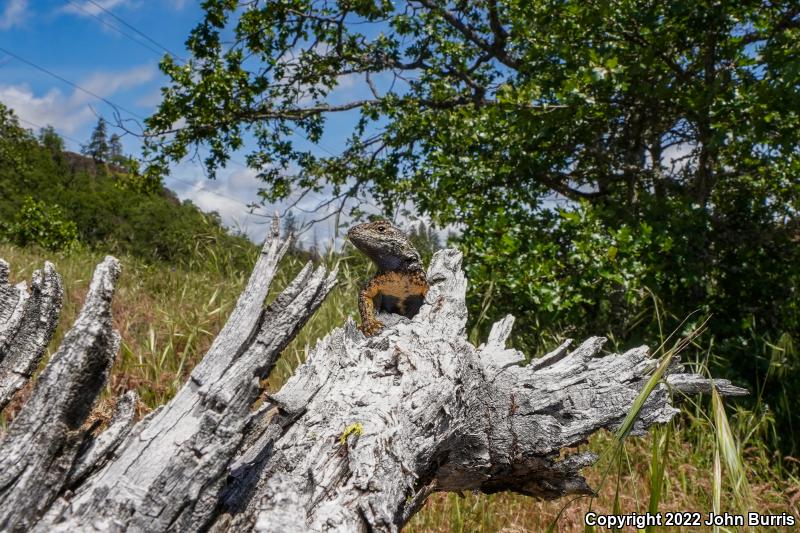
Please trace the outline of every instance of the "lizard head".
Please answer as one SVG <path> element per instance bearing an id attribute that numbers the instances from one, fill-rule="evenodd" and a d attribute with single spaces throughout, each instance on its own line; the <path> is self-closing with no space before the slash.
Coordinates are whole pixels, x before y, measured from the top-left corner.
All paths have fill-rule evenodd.
<path id="1" fill-rule="evenodd" d="M 422 262 L 419 254 L 409 239 L 401 230 L 385 220 L 380 220 L 372 222 L 355 225 L 348 232 L 347 237 L 353 244 L 357 248 L 374 262 L 380 271 L 414 270 L 422 269 Z"/>

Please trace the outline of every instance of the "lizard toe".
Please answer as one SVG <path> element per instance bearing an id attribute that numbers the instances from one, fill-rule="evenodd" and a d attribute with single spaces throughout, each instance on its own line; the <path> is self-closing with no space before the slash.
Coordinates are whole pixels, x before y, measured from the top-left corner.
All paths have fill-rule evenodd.
<path id="1" fill-rule="evenodd" d="M 369 337 L 377 335 L 384 327 L 383 323 L 377 320 L 367 320 L 363 321 L 359 329 L 364 335 Z"/>

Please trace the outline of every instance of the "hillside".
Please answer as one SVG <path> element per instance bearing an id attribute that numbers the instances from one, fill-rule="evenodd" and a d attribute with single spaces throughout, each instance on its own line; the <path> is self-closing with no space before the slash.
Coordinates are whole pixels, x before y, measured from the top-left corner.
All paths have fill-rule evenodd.
<path id="1" fill-rule="evenodd" d="M 22 246 L 33 244 L 55 250 L 77 245 L 117 254 L 128 254 L 153 262 L 163 262 L 190 267 L 198 248 L 212 247 L 216 254 L 225 256 L 227 268 L 244 268 L 255 247 L 245 236 L 231 234 L 222 224 L 217 214 L 203 212 L 189 201 L 181 202 L 173 192 L 162 186 L 156 193 L 140 192 L 128 171 L 118 164 L 108 164 L 83 155 L 63 150 L 63 141 L 51 130 L 44 130 L 38 137 L 18 125 L 14 116 L 0 105 L 0 230 L 0 238 Z"/>

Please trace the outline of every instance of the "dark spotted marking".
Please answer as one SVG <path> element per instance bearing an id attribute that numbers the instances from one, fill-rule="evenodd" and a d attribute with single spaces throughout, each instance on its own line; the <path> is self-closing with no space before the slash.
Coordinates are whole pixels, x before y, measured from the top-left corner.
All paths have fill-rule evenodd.
<path id="1" fill-rule="evenodd" d="M 390 282 L 387 282 L 379 287 L 377 295 L 373 299 L 375 309 L 391 313 L 399 314 L 412 319 L 418 312 L 424 302 L 425 293 L 427 292 L 427 285 L 423 285 L 418 283 L 413 284 L 407 281 L 399 291 L 399 287 Z"/>

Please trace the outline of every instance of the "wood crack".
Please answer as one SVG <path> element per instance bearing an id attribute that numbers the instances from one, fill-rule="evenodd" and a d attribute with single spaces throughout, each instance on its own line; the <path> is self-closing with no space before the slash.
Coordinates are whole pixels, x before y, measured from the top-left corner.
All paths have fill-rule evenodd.
<path id="1" fill-rule="evenodd" d="M 287 244 L 279 238 L 277 219 L 251 277 L 229 320 L 186 384 L 170 402 L 134 425 L 132 419 L 133 396 L 128 398 L 129 413 L 96 437 L 78 432 L 102 387 L 120 340 L 111 327 L 110 303 L 118 266 L 111 257 L 98 267 L 83 312 L 38 381 L 31 396 L 0 441 L 0 529 L 11 531 L 261 531 L 356 531 L 397 532 L 435 491 L 511 491 L 547 499 L 593 492 L 580 473 L 597 458 L 590 452 L 559 456 L 601 429 L 616 426 L 624 419 L 656 363 L 643 347 L 623 354 L 602 354 L 603 338 L 592 337 L 570 351 L 567 343 L 538 360 L 504 346 L 514 320 L 509 316 L 494 325 L 486 343 L 476 348 L 466 339 L 466 284 L 459 251 L 443 250 L 434 255 L 426 277 L 432 281 L 425 303 L 413 318 L 397 321 L 367 340 L 350 320 L 319 341 L 281 390 L 267 398 L 272 405 L 250 411 L 259 393 L 253 377 L 268 373 L 282 350 L 319 306 L 335 283 L 335 274 L 308 266 L 262 313 L 262 305 Z M 688 374 L 675 363 L 642 406 L 636 431 L 670 420 L 678 412 L 671 403 L 670 390 L 692 395 L 716 389 L 727 396 L 747 393 L 729 382 Z M 9 292 L 0 261 L 0 306 L 16 306 L 18 299 Z M 55 297 L 57 274 L 46 267 L 44 275 Z M 58 319 L 49 306 L 49 328 Z M 0 316 L 12 316 L 5 307 Z"/>

